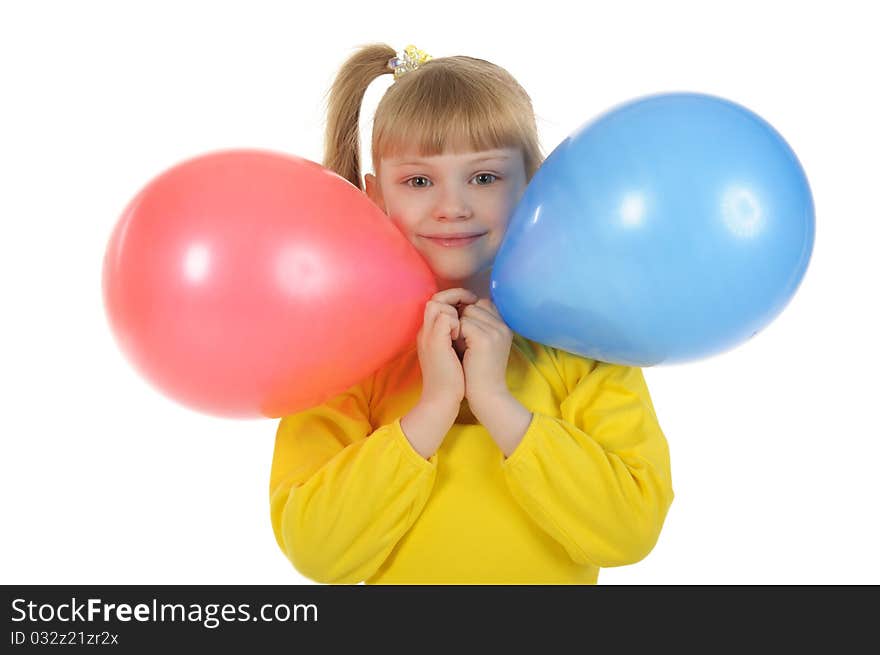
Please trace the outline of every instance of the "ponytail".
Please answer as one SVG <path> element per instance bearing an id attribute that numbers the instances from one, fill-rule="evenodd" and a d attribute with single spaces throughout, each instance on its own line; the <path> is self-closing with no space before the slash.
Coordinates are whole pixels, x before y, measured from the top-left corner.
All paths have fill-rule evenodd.
<path id="1" fill-rule="evenodd" d="M 363 190 L 363 184 L 361 179 L 359 123 L 361 104 L 366 91 L 371 82 L 381 75 L 393 72 L 388 66 L 389 60 L 397 54 L 389 45 L 375 43 L 363 46 L 342 65 L 329 91 L 327 107 L 328 113 L 324 144 L 324 158 L 323 165 Z"/>

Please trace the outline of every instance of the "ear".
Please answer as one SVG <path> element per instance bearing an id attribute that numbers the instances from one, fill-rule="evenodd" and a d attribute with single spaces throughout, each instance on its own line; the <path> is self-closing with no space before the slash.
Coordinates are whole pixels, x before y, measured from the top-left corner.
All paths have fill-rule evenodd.
<path id="1" fill-rule="evenodd" d="M 387 213 L 385 207 L 381 192 L 376 177 L 371 174 L 366 174 L 364 178 L 365 186 L 365 191 L 371 201 L 379 207 L 383 212 Z"/>

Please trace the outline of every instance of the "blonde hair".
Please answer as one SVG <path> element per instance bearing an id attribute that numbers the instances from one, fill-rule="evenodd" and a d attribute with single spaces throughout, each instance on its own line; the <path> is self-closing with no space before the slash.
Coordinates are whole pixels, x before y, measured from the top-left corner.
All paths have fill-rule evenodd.
<path id="1" fill-rule="evenodd" d="M 506 70 L 485 60 L 462 56 L 432 59 L 394 82 L 381 99 L 373 121 L 372 148 L 373 169 L 377 171 L 380 158 L 404 154 L 405 150 L 413 148 L 422 156 L 438 155 L 446 151 L 481 150 L 512 147 L 521 149 L 528 181 L 543 161 L 531 99 L 525 91 Z M 359 121 L 362 101 L 369 84 L 382 74 L 392 74 L 387 62 L 397 54 L 389 45 L 371 44 L 360 48 L 342 65 L 328 93 L 328 117 L 325 136 L 323 165 L 363 190 L 361 175 Z"/>

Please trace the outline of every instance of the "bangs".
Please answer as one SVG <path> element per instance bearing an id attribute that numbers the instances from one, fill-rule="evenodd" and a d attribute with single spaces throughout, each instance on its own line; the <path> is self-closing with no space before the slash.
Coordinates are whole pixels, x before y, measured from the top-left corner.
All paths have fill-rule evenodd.
<path id="1" fill-rule="evenodd" d="M 521 125 L 522 101 L 510 85 L 482 74 L 482 79 L 463 79 L 459 76 L 448 74 L 443 68 L 426 66 L 414 79 L 397 81 L 383 99 L 375 119 L 372 146 L 374 165 L 383 157 L 394 157 L 410 154 L 421 156 L 433 156 L 449 152 L 480 151 L 520 146 L 529 141 L 528 125 Z"/>
<path id="2" fill-rule="evenodd" d="M 414 113 L 408 113 L 393 118 L 389 117 L 388 127 L 394 125 L 394 129 L 381 129 L 386 126 L 376 126 L 373 152 L 385 157 L 394 157 L 410 154 L 422 156 L 432 156 L 450 152 L 482 151 L 516 146 L 524 141 L 521 131 L 512 116 L 507 116 L 498 113 L 490 114 L 477 107 L 468 107 L 457 103 L 452 106 L 447 102 L 443 107 L 427 108 L 423 105 L 413 109 Z"/>

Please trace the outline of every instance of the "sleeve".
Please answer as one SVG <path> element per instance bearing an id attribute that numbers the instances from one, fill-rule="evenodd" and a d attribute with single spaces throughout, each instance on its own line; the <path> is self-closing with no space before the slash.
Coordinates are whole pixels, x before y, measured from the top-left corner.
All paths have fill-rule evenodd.
<path id="1" fill-rule="evenodd" d="M 282 418 L 277 430 L 270 482 L 270 507 L 273 530 L 279 546 L 297 570 L 308 578 L 321 583 L 353 584 L 368 578 L 378 569 L 420 514 L 430 494 L 436 474 L 436 454 L 428 461 L 414 450 L 401 429 L 399 420 L 373 429 L 369 417 L 369 387 L 357 385 L 320 406 Z"/>
<path id="2" fill-rule="evenodd" d="M 560 418 L 535 412 L 524 436 L 517 448 L 502 464 L 506 481 L 516 500 L 538 525 L 562 545 L 574 561 L 604 568 L 631 564 L 645 558 L 655 545 L 673 498 L 668 446 L 657 419 L 641 369 L 588 360 L 564 353 L 551 355 L 565 381 L 568 393 L 560 407 Z"/>

